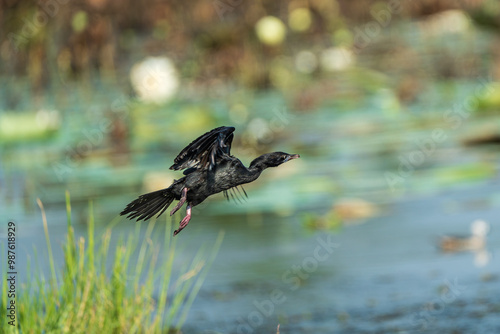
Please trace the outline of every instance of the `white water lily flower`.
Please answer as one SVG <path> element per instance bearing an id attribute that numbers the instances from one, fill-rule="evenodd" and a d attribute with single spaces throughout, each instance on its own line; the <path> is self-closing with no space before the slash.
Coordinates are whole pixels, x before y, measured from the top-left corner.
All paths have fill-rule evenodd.
<path id="1" fill-rule="evenodd" d="M 334 47 L 326 49 L 322 52 L 321 59 L 321 64 L 324 69 L 328 71 L 337 71 L 344 70 L 351 66 L 354 62 L 354 57 L 352 51 L 346 48 L 342 47 Z"/>
<path id="2" fill-rule="evenodd" d="M 171 99 L 177 92 L 179 85 L 179 80 L 176 68 L 171 60 L 166 57 L 149 57 L 138 63 L 131 68 L 130 79 L 133 87 L 141 100 L 145 102 L 163 103 Z"/>
<path id="3" fill-rule="evenodd" d="M 270 45 L 277 45 L 281 44 L 284 40 L 286 35 L 286 27 L 282 21 L 278 18 L 273 16 L 267 16 L 262 18 L 256 23 L 255 28 L 256 33 L 260 41 L 265 44 Z"/>
<path id="4" fill-rule="evenodd" d="M 298 53 L 295 58 L 295 66 L 296 68 L 299 72 L 308 74 L 314 72 L 316 69 L 318 65 L 318 61 L 316 55 L 312 52 L 307 50 L 303 50 Z"/>

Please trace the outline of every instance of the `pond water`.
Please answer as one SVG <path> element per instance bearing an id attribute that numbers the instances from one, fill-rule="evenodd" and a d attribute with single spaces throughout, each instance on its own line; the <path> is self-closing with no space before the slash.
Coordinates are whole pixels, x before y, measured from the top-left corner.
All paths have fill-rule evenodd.
<path id="1" fill-rule="evenodd" d="M 499 328 L 498 316 L 500 301 L 497 293 L 499 286 L 499 258 L 492 256 L 487 264 L 481 264 L 481 253 L 442 254 L 437 247 L 438 237 L 451 231 L 468 233 L 469 221 L 479 216 L 494 223 L 498 216 L 498 208 L 491 207 L 466 213 L 462 210 L 447 211 L 450 204 L 462 207 L 481 200 L 481 193 L 495 191 L 496 185 L 478 185 L 471 187 L 466 191 L 446 191 L 441 194 L 401 200 L 389 206 L 387 215 L 372 219 L 367 223 L 343 228 L 339 234 L 303 232 L 297 219 L 264 219 L 261 226 L 238 231 L 239 220 L 228 225 L 226 239 L 202 293 L 198 298 L 190 316 L 192 326 L 187 326 L 186 333 L 195 333 L 202 329 L 233 333 L 241 332 L 272 333 L 279 322 L 283 333 L 352 333 L 453 332 L 496 332 Z M 498 253 L 499 235 L 494 230 L 489 237 L 487 251 L 489 255 Z M 284 293 L 278 301 L 271 303 L 275 289 Z M 315 258 L 317 246 L 324 248 Z M 324 245 L 331 243 L 331 255 Z M 213 234 L 201 238 L 214 238 Z"/>
<path id="2" fill-rule="evenodd" d="M 497 116 L 471 118 L 458 132 L 437 121 L 421 127 L 426 118 L 386 117 L 360 110 L 353 116 L 320 119 L 296 115 L 272 147 L 301 154 L 301 159 L 264 173 L 256 183 L 246 187 L 249 198 L 243 203 L 226 202 L 221 194 L 196 209 L 191 223 L 177 238 L 183 250 L 177 260 L 179 264 L 190 259 L 203 243 L 213 243 L 222 228 L 226 234 L 220 252 L 191 310 L 182 333 L 275 333 L 279 323 L 282 333 L 411 333 L 415 332 L 492 333 L 500 330 L 500 295 L 500 278 L 498 218 L 500 211 L 499 179 L 497 173 L 500 153 L 495 146 L 463 147 L 460 135 L 483 125 L 498 122 Z M 134 168 L 105 166 L 96 161 L 83 164 L 67 187 L 76 193 L 86 186 L 91 193 L 104 188 L 98 182 L 116 169 L 115 181 L 108 181 L 107 198 L 95 197 L 96 217 L 110 221 L 128 201 L 138 195 L 137 186 L 125 185 L 115 190 L 112 185 L 127 177 L 140 181 Z M 33 256 L 32 245 L 39 250 L 46 249 L 40 217 L 33 208 L 24 211 L 19 189 L 18 195 L 1 204 L 4 217 L 18 222 L 20 251 Z M 363 219 L 346 219 L 329 229 L 312 229 L 305 224 L 305 213 L 314 220 L 326 216 L 332 206 L 346 198 L 362 198 L 378 209 Z M 486 248 L 480 252 L 442 253 L 438 246 L 439 237 L 449 234 L 470 234 L 470 223 L 478 218 L 487 221 L 491 226 Z M 33 192 L 48 204 L 47 212 L 52 244 L 59 245 L 65 237 L 65 213 L 62 205 L 64 184 L 45 182 L 42 190 L 35 184 Z M 442 128 L 448 138 L 436 144 L 423 163 L 399 174 L 400 158 L 418 149 L 418 142 L 428 140 L 436 128 Z M 25 184 L 32 176 L 48 174 L 47 169 L 30 169 L 29 174 L 14 170 L 6 163 L 2 176 L 11 184 Z M 161 170 L 171 160 L 154 151 L 147 160 L 155 163 L 142 170 Z M 132 232 L 136 224 L 122 218 L 114 229 L 115 236 Z M 75 220 L 85 221 L 86 203 L 75 202 Z M 386 173 L 400 175 L 399 181 L 391 186 Z M 38 256 L 42 267 L 48 268 L 42 250 Z M 85 225 L 76 225 L 77 235 L 84 235 Z M 62 253 L 55 246 L 57 263 L 62 263 Z M 47 198 L 59 191 L 59 200 Z M 94 174 L 96 183 L 85 184 Z M 15 205 L 23 215 L 16 217 Z M 238 156 L 238 146 L 232 150 Z"/>

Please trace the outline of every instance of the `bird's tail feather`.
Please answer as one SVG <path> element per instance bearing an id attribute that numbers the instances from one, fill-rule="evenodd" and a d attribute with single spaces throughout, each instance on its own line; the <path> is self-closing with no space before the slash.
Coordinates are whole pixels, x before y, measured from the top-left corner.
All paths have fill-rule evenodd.
<path id="1" fill-rule="evenodd" d="M 127 218 L 132 219 L 137 218 L 137 221 L 150 219 L 158 213 L 158 217 L 160 215 L 167 209 L 174 199 L 174 195 L 172 194 L 171 190 L 167 188 L 139 196 L 138 198 L 128 204 L 124 210 L 119 215 L 128 215 Z"/>

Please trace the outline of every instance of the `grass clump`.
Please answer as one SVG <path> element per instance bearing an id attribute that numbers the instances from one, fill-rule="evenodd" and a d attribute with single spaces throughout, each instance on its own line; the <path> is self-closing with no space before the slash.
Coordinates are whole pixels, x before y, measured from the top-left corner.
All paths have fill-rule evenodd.
<path id="1" fill-rule="evenodd" d="M 67 238 L 63 246 L 65 263 L 61 271 L 57 271 L 54 262 L 47 224 L 42 203 L 38 200 L 41 209 L 50 265 L 50 277 L 46 279 L 40 269 L 32 271 L 28 261 L 27 276 L 31 278 L 25 283 L 17 284 L 17 318 L 15 327 L 8 324 L 9 319 L 3 315 L 0 319 L 0 332 L 5 333 L 162 333 L 178 331 L 185 321 L 190 307 L 206 276 L 209 268 L 215 257 L 223 237 L 221 232 L 209 256 L 205 256 L 207 249 L 201 248 L 190 263 L 184 267 L 179 276 L 174 282 L 172 272 L 176 250 L 176 243 L 172 236 L 172 225 L 168 222 L 163 239 L 164 247 L 168 253 L 166 261 L 158 263 L 159 241 L 152 238 L 155 222 L 150 222 L 144 236 L 139 240 L 139 223 L 136 227 L 136 231 L 126 238 L 121 238 L 113 248 L 115 253 L 109 252 L 112 228 L 107 228 L 103 235 L 97 248 L 94 242 L 94 223 L 91 204 L 90 209 L 87 236 L 76 239 L 71 222 L 71 210 L 68 192 L 66 196 L 68 221 L 67 226 Z M 7 306 L 7 294 L 6 273 L 4 267 L 0 303 L 1 309 L 5 310 Z M 114 259 L 108 260 L 110 254 L 114 254 Z"/>

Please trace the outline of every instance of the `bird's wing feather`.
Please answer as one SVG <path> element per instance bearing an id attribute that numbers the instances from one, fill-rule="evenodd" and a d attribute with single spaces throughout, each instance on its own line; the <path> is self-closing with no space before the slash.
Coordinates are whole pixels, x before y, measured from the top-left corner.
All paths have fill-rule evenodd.
<path id="1" fill-rule="evenodd" d="M 180 152 L 178 156 L 174 160 L 174 164 L 169 168 L 173 170 L 181 170 L 186 168 L 205 169 L 211 170 L 216 165 L 220 158 L 230 155 L 230 151 L 233 138 L 234 127 L 227 127 L 223 126 L 212 130 L 204 134 L 196 139 Z"/>
<path id="2" fill-rule="evenodd" d="M 240 202 L 240 203 L 246 199 L 244 198 L 249 198 L 246 192 L 242 186 L 240 185 L 241 186 L 236 186 L 223 191 L 224 196 L 229 202 L 230 198 L 235 202 Z M 240 191 L 240 188 L 242 189 L 243 195 Z M 244 193 L 244 197 L 243 198 Z"/>

